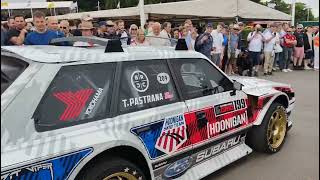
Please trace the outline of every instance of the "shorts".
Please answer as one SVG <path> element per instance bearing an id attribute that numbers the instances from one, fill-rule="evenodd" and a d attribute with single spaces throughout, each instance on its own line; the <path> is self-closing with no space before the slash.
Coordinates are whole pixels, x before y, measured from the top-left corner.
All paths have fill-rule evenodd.
<path id="1" fill-rule="evenodd" d="M 221 64 L 221 53 L 217 53 L 219 54 L 212 54 L 212 59 L 211 57 L 212 62 L 218 66 L 222 65 Z"/>
<path id="2" fill-rule="evenodd" d="M 294 57 L 298 58 L 302 58 L 300 59 L 304 58 L 304 47 L 295 47 L 294 50 Z"/>
<path id="3" fill-rule="evenodd" d="M 261 57 L 259 56 L 261 56 L 261 52 L 254 52 L 250 51 L 249 53 L 249 57 L 251 61 L 253 66 L 260 65 L 260 61 Z"/>
<path id="4" fill-rule="evenodd" d="M 237 58 L 235 56 L 235 52 L 234 52 L 230 54 L 230 59 L 229 57 L 228 65 L 236 65 L 236 62 Z"/>
<path id="5" fill-rule="evenodd" d="M 314 52 L 312 51 L 308 51 L 306 52 L 305 53 L 305 59 L 312 59 L 314 55 Z"/>

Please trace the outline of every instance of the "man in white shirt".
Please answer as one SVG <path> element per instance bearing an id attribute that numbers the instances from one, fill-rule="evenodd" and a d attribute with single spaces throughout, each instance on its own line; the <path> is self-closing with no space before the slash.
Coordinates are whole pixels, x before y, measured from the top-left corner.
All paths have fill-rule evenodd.
<path id="1" fill-rule="evenodd" d="M 151 46 L 165 46 L 166 44 L 166 40 L 162 38 L 160 34 L 161 30 L 161 24 L 159 22 L 155 22 L 152 27 L 152 31 L 148 36 L 147 40 L 148 40 Z"/>
<path id="2" fill-rule="evenodd" d="M 264 75 L 272 75 L 272 71 L 274 60 L 274 49 L 276 42 L 276 36 L 277 38 L 276 31 L 276 24 L 272 23 L 268 29 L 263 33 L 264 41 L 265 39 L 264 46 L 264 58 L 265 56 L 264 64 Z"/>
<path id="3" fill-rule="evenodd" d="M 217 26 L 217 29 L 213 30 L 211 34 L 211 35 L 213 39 L 212 54 L 212 59 L 213 63 L 215 63 L 220 69 L 221 67 L 221 55 L 223 48 L 223 41 L 224 41 L 222 32 L 224 25 L 221 23 L 220 22 Z"/>
<path id="4" fill-rule="evenodd" d="M 160 36 L 163 38 L 168 38 L 168 40 L 165 40 L 165 44 L 166 46 L 170 46 L 171 44 L 170 37 L 171 39 L 171 33 L 170 35 L 171 31 L 171 23 L 167 22 L 164 22 L 163 25 L 163 29 L 160 33 Z"/>
<path id="5" fill-rule="evenodd" d="M 263 43 L 264 38 L 261 32 L 262 28 L 260 24 L 257 24 L 254 31 L 249 33 L 247 39 L 247 40 L 249 43 L 249 54 L 250 62 L 249 76 L 251 76 L 253 71 L 255 76 L 258 76 L 258 72 L 260 63 L 260 57 L 262 49 Z"/>

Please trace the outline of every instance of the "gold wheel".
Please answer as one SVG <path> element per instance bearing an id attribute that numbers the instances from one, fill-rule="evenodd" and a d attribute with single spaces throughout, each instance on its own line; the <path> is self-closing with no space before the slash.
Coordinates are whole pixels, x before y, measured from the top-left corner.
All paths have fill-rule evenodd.
<path id="1" fill-rule="evenodd" d="M 270 118 L 270 120 L 268 126 L 267 134 L 268 140 L 269 145 L 273 148 L 276 149 L 281 145 L 285 137 L 286 131 L 286 124 L 287 120 L 286 119 L 286 113 L 284 109 L 282 107 L 278 106 L 276 110 L 277 111 L 274 111 Z"/>
<path id="2" fill-rule="evenodd" d="M 125 172 L 120 172 L 112 174 L 107 177 L 106 177 L 102 180 L 137 180 L 139 179 L 135 177 L 135 176 Z"/>

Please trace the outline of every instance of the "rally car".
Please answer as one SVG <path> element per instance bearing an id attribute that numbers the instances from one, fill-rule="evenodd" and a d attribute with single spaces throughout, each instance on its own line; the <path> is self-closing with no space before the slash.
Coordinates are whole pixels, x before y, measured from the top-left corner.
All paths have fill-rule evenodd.
<path id="1" fill-rule="evenodd" d="M 288 85 L 250 77 L 229 77 L 202 54 L 186 50 L 183 40 L 179 41 L 176 48 L 164 47 L 121 47 L 119 40 L 109 40 L 106 46 L 89 47 L 49 46 L 19 46 L 1 47 L 1 180 L 23 179 L 61 180 L 66 179 L 89 180 L 101 180 L 124 179 L 132 180 L 159 179 L 182 179 L 191 180 L 200 179 L 250 153 L 254 150 L 271 154 L 279 151 L 285 142 L 287 132 L 292 125 L 291 114 L 295 101 L 294 90 Z"/>

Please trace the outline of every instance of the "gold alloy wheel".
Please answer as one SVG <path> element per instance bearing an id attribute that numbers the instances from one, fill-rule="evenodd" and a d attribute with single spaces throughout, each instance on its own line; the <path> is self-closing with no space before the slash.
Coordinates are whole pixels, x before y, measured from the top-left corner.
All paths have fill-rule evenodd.
<path id="1" fill-rule="evenodd" d="M 102 180 L 139 180 L 136 177 L 128 173 L 124 172 L 120 172 L 112 174 L 107 177 L 106 177 Z"/>
<path id="2" fill-rule="evenodd" d="M 285 111 L 281 106 L 277 107 L 276 111 L 274 111 L 271 117 L 269 122 L 268 127 L 267 133 L 268 141 L 271 147 L 275 149 L 279 147 L 282 143 L 284 139 L 286 131 L 286 113 Z"/>

